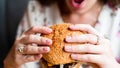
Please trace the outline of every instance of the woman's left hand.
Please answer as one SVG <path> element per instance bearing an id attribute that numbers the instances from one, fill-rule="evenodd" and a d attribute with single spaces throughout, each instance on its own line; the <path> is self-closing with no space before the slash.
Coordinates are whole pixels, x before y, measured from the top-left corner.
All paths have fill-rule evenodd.
<path id="1" fill-rule="evenodd" d="M 87 34 L 85 34 L 77 36 L 67 36 L 66 38 L 66 42 L 88 42 L 85 44 L 77 44 L 79 45 L 74 44 L 77 46 L 72 46 L 68 44 L 65 46 L 65 50 L 66 52 L 70 52 L 71 54 L 71 58 L 75 60 L 86 62 L 89 62 L 97 64 L 100 68 L 119 68 L 120 66 L 120 64 L 116 63 L 118 62 L 116 61 L 112 51 L 110 42 L 109 40 L 105 38 L 91 26 L 86 24 L 76 24 L 69 27 L 72 30 L 78 30 L 87 32 Z M 81 53 L 87 53 L 85 54 L 79 54 Z M 73 43 L 72 45 L 74 45 Z"/>

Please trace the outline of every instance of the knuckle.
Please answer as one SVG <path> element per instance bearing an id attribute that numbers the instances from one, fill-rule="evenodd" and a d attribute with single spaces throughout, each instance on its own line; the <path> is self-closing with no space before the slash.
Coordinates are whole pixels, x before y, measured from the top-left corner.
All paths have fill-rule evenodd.
<path id="1" fill-rule="evenodd" d="M 40 48 L 39 47 L 38 52 L 41 52 L 43 50 Z"/>
<path id="2" fill-rule="evenodd" d="M 28 40 L 32 42 L 33 41 L 35 40 L 34 35 L 30 34 L 32 35 L 29 35 Z"/>
<path id="3" fill-rule="evenodd" d="M 24 52 L 27 53 L 29 53 L 30 49 L 31 50 L 30 46 L 25 46 L 24 48 Z"/>
<path id="4" fill-rule="evenodd" d="M 29 39 L 31 39 L 35 36 L 31 34 L 30 36 L 29 34 Z"/>
<path id="5" fill-rule="evenodd" d="M 39 53 L 43 53 L 45 50 L 45 48 L 43 47 L 39 48 L 38 51 Z"/>
<path id="6" fill-rule="evenodd" d="M 40 39 L 40 43 L 42 44 L 46 44 L 46 41 L 49 39 L 42 37 Z"/>
<path id="7" fill-rule="evenodd" d="M 40 39 L 41 44 L 42 43 L 43 43 L 45 39 L 42 37 Z"/>

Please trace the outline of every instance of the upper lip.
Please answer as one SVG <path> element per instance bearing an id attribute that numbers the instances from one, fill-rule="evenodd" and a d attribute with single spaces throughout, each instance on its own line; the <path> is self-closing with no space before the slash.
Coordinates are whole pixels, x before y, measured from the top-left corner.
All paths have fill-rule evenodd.
<path id="1" fill-rule="evenodd" d="M 83 2 L 85 0 L 75 0 L 73 1 L 79 4 Z"/>

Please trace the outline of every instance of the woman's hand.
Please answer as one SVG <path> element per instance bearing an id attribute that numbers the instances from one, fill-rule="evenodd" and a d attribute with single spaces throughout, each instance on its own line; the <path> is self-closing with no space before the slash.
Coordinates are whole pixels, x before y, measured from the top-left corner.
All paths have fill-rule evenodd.
<path id="1" fill-rule="evenodd" d="M 53 44 L 52 43 L 52 40 L 44 37 L 40 37 L 40 35 L 37 35 L 38 33 L 41 34 L 41 33 L 44 34 L 48 34 L 52 32 L 52 30 L 50 28 L 46 27 L 34 27 L 32 28 L 27 31 L 23 33 L 21 37 L 17 38 L 15 42 L 13 47 L 11 49 L 8 55 L 4 61 L 4 67 L 7 68 L 20 68 L 22 64 L 29 62 L 40 60 L 40 57 L 41 59 L 43 53 L 46 53 L 50 51 L 49 45 Z"/>
<path id="2" fill-rule="evenodd" d="M 70 26 L 71 31 L 72 30 L 76 30 L 85 31 L 89 34 L 85 34 L 77 36 L 73 36 L 69 37 L 71 36 L 66 37 L 66 42 L 88 42 L 85 44 L 80 44 L 73 46 L 67 44 L 65 47 L 65 51 L 68 52 L 72 53 L 71 54 L 72 59 L 80 61 L 89 62 L 97 64 L 100 68 L 119 68 L 120 66 L 115 59 L 114 54 L 113 56 L 112 50 L 110 46 L 111 46 L 110 41 L 106 39 L 97 32 L 94 28 L 89 25 L 83 24 L 78 24 Z M 85 54 L 79 54 L 81 53 L 87 53 Z"/>

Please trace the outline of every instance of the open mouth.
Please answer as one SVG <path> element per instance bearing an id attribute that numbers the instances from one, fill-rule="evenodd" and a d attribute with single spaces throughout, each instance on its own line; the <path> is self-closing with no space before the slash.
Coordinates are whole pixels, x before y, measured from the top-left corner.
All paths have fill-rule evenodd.
<path id="1" fill-rule="evenodd" d="M 74 0 L 75 3 L 80 4 L 85 0 Z"/>
<path id="2" fill-rule="evenodd" d="M 73 7 L 76 8 L 82 8 L 84 6 L 85 0 L 70 0 Z"/>

